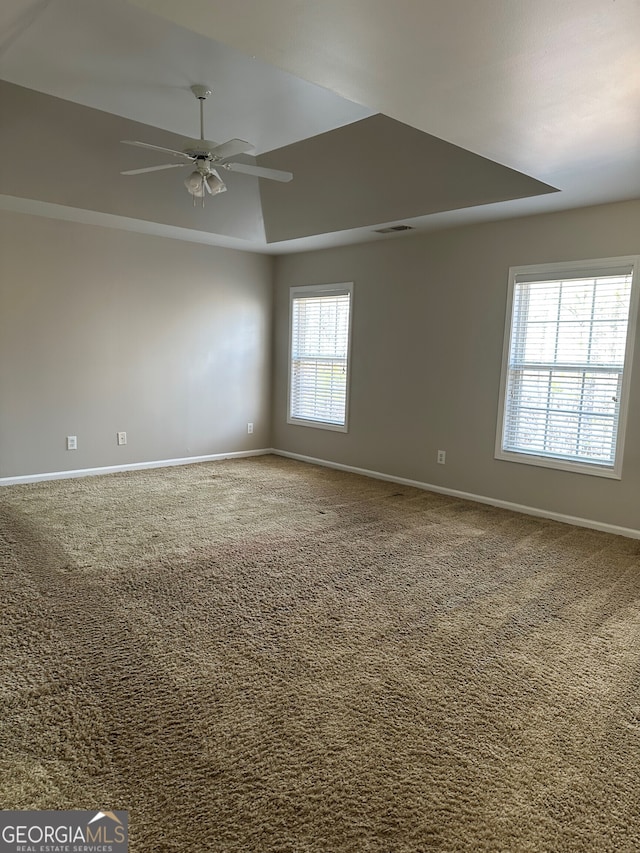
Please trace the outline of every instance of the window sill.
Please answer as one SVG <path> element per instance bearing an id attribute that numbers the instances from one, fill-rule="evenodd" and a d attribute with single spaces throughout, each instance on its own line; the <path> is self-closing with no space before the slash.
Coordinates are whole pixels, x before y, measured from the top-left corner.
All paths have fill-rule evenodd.
<path id="1" fill-rule="evenodd" d="M 619 464 L 613 467 L 594 464 L 575 462 L 558 458 L 529 454 L 504 451 L 500 450 L 495 453 L 495 460 L 513 462 L 562 471 L 619 480 L 621 479 L 621 472 Z"/>
<path id="2" fill-rule="evenodd" d="M 326 422 L 312 420 L 293 418 L 289 417 L 286 422 L 291 425 L 309 427 L 313 428 L 345 433 L 349 431 L 346 424 L 342 425 L 334 424 Z"/>

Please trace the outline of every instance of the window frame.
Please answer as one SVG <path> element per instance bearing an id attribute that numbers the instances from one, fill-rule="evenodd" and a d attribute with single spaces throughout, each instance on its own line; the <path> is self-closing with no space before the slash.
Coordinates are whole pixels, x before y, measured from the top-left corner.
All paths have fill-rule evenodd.
<path id="1" fill-rule="evenodd" d="M 287 398 L 287 423 L 292 425 L 323 429 L 335 432 L 347 433 L 349 428 L 350 383 L 354 290 L 354 282 L 341 282 L 339 283 L 292 286 L 289 290 L 289 330 L 288 353 Z M 349 312 L 346 366 L 345 411 L 344 424 L 336 424 L 320 420 L 294 417 L 292 413 L 291 387 L 293 356 L 292 350 L 293 340 L 293 303 L 296 298 L 319 296 L 336 296 L 349 294 Z"/>
<path id="2" fill-rule="evenodd" d="M 640 266 L 640 255 L 625 256 L 568 262 L 550 263 L 510 267 L 508 285 L 498 406 L 498 415 L 494 458 L 500 460 L 613 479 L 621 479 L 631 384 L 631 378 L 640 292 L 639 270 Z M 519 277 L 530 276 L 532 281 L 551 281 L 565 278 L 579 278 L 580 274 L 606 275 L 618 270 L 618 274 L 631 266 L 631 290 L 624 361 L 622 371 L 621 397 L 618 417 L 617 432 L 614 437 L 615 452 L 613 465 L 606 465 L 597 462 L 591 463 L 504 449 L 505 405 L 513 323 L 513 307 L 515 287 Z"/>

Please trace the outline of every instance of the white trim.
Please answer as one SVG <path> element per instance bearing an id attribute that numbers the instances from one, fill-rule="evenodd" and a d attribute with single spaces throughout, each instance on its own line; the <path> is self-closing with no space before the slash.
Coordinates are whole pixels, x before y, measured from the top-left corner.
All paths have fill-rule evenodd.
<path id="1" fill-rule="evenodd" d="M 617 468 L 592 463 L 575 462 L 559 457 L 555 457 L 551 455 L 541 455 L 529 454 L 518 451 L 506 451 L 501 448 L 495 452 L 494 458 L 499 461 L 512 462 L 549 468 L 581 474 L 585 474 L 612 479 L 621 480 L 621 465 Z"/>
<path id="2" fill-rule="evenodd" d="M 289 290 L 289 330 L 287 358 L 288 362 L 287 385 L 287 423 L 296 426 L 310 427 L 344 433 L 348 433 L 351 372 L 352 339 L 354 292 L 354 282 L 347 282 L 292 286 Z M 302 298 L 303 294 L 310 296 L 315 294 L 326 295 L 349 295 L 349 321 L 347 347 L 347 360 L 345 403 L 345 417 L 344 424 L 327 423 L 320 420 L 298 418 L 291 416 L 291 379 L 292 357 L 293 303 L 295 298 Z"/>
<path id="3" fill-rule="evenodd" d="M 511 267 L 510 271 L 521 281 L 543 281 L 547 279 L 550 272 L 557 278 L 578 278 L 587 274 L 612 275 L 627 273 L 638 263 L 638 255 L 621 256 L 596 259 L 588 259 L 577 261 L 521 265 Z"/>
<path id="4" fill-rule="evenodd" d="M 587 528 L 640 540 L 640 530 L 568 515 L 499 499 L 470 493 L 356 467 L 278 449 L 272 449 L 271 453 L 296 460 L 365 476 L 375 479 L 401 484 L 420 489 L 497 507 L 524 514 L 548 519 L 575 526 Z"/>
<path id="5" fill-rule="evenodd" d="M 115 473 L 125 471 L 170 467 L 234 458 L 240 458 L 267 455 L 271 454 L 325 467 L 357 474 L 379 480 L 401 484 L 424 490 L 485 504 L 532 516 L 545 518 L 567 524 L 596 530 L 635 539 L 640 539 L 640 529 L 628 528 L 620 526 L 545 510 L 485 496 L 478 495 L 357 467 L 334 462 L 274 448 L 265 448 L 256 450 L 232 452 L 182 458 L 78 470 L 0 478 L 0 487 L 61 479 L 69 479 Z"/>
<path id="6" fill-rule="evenodd" d="M 331 423 L 318 420 L 305 419 L 301 418 L 288 417 L 287 423 L 294 426 L 300 426 L 327 430 L 331 430 L 337 432 L 344 433 L 349 432 L 345 423 L 344 425 Z"/>
<path id="7" fill-rule="evenodd" d="M 353 282 L 341 282 L 337 283 L 313 284 L 290 286 L 290 292 L 291 298 L 304 297 L 304 295 L 313 296 L 314 294 L 327 295 L 343 295 L 352 294 L 353 286 Z"/>
<path id="8" fill-rule="evenodd" d="M 612 258 L 594 259 L 570 262 L 538 264 L 510 267 L 509 271 L 499 392 L 496 435 L 494 454 L 496 460 L 519 463 L 620 480 L 622 473 L 633 360 L 640 295 L 640 255 L 630 255 Z M 588 273 L 595 275 L 630 273 L 631 277 L 631 289 L 624 363 L 615 448 L 615 462 L 612 466 L 553 457 L 551 454 L 530 454 L 520 451 L 511 451 L 503 449 L 506 389 L 513 318 L 513 297 L 516 283 L 523 280 L 542 281 L 551 275 L 555 278 L 575 278 Z"/>
<path id="9" fill-rule="evenodd" d="M 120 465 L 27 475 L 0 478 L 0 487 L 62 479 L 70 479 L 128 471 L 178 466 L 227 459 L 267 455 L 273 453 L 271 448 L 254 450 L 231 452 L 181 458 L 135 463 Z"/>

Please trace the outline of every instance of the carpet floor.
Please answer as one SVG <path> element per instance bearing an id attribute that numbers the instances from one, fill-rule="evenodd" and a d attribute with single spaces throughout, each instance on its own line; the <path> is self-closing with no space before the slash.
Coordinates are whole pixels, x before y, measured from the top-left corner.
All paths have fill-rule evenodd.
<path id="1" fill-rule="evenodd" d="M 348 853 L 420 853 L 424 851 L 638 851 L 640 845 L 640 542 L 270 456 L 6 488 L 0 491 L 0 806 L 11 809 L 128 809 L 132 853 Z"/>

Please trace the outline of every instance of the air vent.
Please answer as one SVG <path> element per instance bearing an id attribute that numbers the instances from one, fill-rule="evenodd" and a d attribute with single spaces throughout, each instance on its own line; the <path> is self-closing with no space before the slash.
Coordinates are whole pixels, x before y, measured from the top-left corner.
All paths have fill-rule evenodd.
<path id="1" fill-rule="evenodd" d="M 375 229 L 375 233 L 385 234 L 397 232 L 401 232 L 410 230 L 414 230 L 411 226 L 405 225 L 397 225 L 395 226 L 387 227 L 380 229 Z"/>

